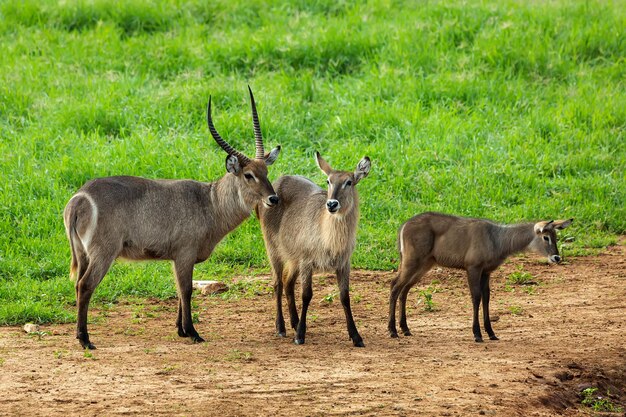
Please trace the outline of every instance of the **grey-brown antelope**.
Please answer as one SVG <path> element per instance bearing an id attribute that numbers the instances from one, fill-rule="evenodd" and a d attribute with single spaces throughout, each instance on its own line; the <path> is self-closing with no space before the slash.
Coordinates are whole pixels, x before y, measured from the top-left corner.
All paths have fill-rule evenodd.
<path id="1" fill-rule="evenodd" d="M 247 218 L 257 205 L 268 207 L 275 206 L 279 200 L 268 178 L 267 166 L 274 162 L 280 151 L 280 145 L 265 155 L 254 98 L 250 89 L 251 102 L 256 148 L 255 158 L 251 159 L 229 145 L 218 133 L 213 124 L 211 114 L 211 98 L 208 104 L 207 117 L 209 129 L 214 139 L 226 153 L 226 174 L 216 182 L 206 183 L 189 180 L 154 180 L 129 176 L 119 176 L 95 179 L 86 183 L 69 201 L 64 211 L 64 222 L 72 253 L 70 275 L 76 279 L 77 314 L 77 337 L 84 348 L 94 349 L 87 331 L 88 306 L 92 294 L 117 257 L 135 260 L 172 260 L 179 298 L 177 324 L 179 337 L 190 337 L 195 343 L 203 341 L 193 326 L 191 312 L 192 276 L 194 265 L 207 259 L 218 242 Z"/>
<path id="2" fill-rule="evenodd" d="M 574 220 L 546 221 L 508 225 L 499 225 L 487 220 L 461 217 L 429 212 L 420 214 L 410 219 L 401 226 L 398 237 L 400 260 L 398 275 L 391 283 L 388 330 L 391 337 L 398 337 L 395 322 L 396 303 L 399 297 L 400 317 L 400 326 L 405 336 L 411 335 L 406 320 L 406 301 L 409 290 L 436 264 L 446 267 L 464 269 L 467 273 L 473 306 L 473 332 L 476 343 L 483 341 L 478 319 L 479 306 L 482 300 L 484 327 L 491 340 L 498 340 L 490 323 L 489 310 L 490 288 L 489 284 L 490 274 L 512 254 L 528 250 L 547 255 L 550 263 L 558 263 L 562 260 L 558 253 L 556 230 L 564 229 Z"/>
<path id="3" fill-rule="evenodd" d="M 359 181 L 368 175 L 371 164 L 369 157 L 362 158 L 353 172 L 335 170 L 316 152 L 316 161 L 319 167 L 327 176 L 328 190 L 324 190 L 308 179 L 298 176 L 283 176 L 273 184 L 281 201 L 271 210 L 261 206 L 257 207 L 267 251 L 273 271 L 277 313 L 276 328 L 279 336 L 286 337 L 286 332 L 282 309 L 282 298 L 283 287 L 288 302 L 291 325 L 296 332 L 294 343 L 303 344 L 305 340 L 307 310 L 312 297 L 312 273 L 317 272 L 335 272 L 340 292 L 340 299 L 345 313 L 348 331 L 354 346 L 363 347 L 363 341 L 356 328 L 351 310 L 349 291 L 350 260 L 355 246 L 359 212 L 356 186 Z M 302 289 L 302 311 L 299 319 L 294 297 L 294 283 L 299 276 Z"/>

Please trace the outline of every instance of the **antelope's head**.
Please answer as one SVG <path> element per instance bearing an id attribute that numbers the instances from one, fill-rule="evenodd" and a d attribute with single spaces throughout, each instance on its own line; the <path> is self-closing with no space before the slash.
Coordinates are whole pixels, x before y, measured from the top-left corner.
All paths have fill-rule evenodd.
<path id="1" fill-rule="evenodd" d="M 539 253 L 547 256 L 550 263 L 560 263 L 561 261 L 557 245 L 557 238 L 556 231 L 568 227 L 573 222 L 573 218 L 568 220 L 546 221 L 539 222 L 534 225 L 535 238 L 532 243 L 533 248 Z"/>
<path id="2" fill-rule="evenodd" d="M 318 151 L 316 154 L 316 162 L 319 168 L 326 174 L 328 187 L 327 195 L 326 208 L 330 214 L 349 212 L 357 202 L 357 195 L 355 187 L 359 181 L 368 175 L 371 165 L 370 159 L 366 156 L 360 160 L 354 172 L 334 170 L 321 156 Z"/>
<path id="3" fill-rule="evenodd" d="M 276 205 L 279 200 L 268 178 L 268 166 L 274 163 L 279 154 L 281 149 L 280 145 L 273 149 L 269 153 L 265 153 L 254 97 L 250 87 L 248 86 L 251 101 L 252 115 L 256 147 L 255 159 L 251 159 L 228 144 L 219 134 L 213 124 L 211 110 L 211 96 L 209 100 L 207 114 L 208 125 L 212 136 L 222 149 L 228 154 L 225 163 L 227 171 L 238 178 L 241 196 L 247 204 L 252 206 L 261 202 L 268 207 Z"/>

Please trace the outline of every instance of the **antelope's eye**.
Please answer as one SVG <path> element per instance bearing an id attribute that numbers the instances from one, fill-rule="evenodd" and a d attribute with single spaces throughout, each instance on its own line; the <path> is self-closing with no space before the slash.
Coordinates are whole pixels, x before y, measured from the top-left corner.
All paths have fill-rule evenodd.
<path id="1" fill-rule="evenodd" d="M 254 178 L 254 176 L 248 173 L 245 173 L 244 176 L 247 180 L 253 180 Z"/>
<path id="2" fill-rule="evenodd" d="M 327 184 L 330 185 L 330 181 L 331 180 L 327 179 Z"/>
<path id="3" fill-rule="evenodd" d="M 350 180 L 349 179 L 346 183 L 346 186 L 351 186 L 352 185 L 352 181 Z"/>
<path id="4" fill-rule="evenodd" d="M 544 241 L 549 243 L 550 242 L 550 238 L 546 236 L 543 236 L 543 239 Z"/>

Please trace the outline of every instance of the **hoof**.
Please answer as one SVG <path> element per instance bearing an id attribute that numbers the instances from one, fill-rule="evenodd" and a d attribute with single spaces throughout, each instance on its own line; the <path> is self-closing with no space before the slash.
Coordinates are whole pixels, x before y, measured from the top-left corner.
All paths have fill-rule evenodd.
<path id="1" fill-rule="evenodd" d="M 195 343 L 201 343 L 206 341 L 201 337 L 198 335 L 194 335 L 196 336 L 192 336 L 191 338 L 194 344 Z"/>
<path id="2" fill-rule="evenodd" d="M 408 330 L 404 330 L 403 332 L 404 336 L 412 336 L 412 333 L 407 329 Z"/>
<path id="3" fill-rule="evenodd" d="M 89 341 L 84 341 L 80 340 L 80 343 L 83 349 L 94 350 L 96 350 L 96 347 Z"/>
<path id="4" fill-rule="evenodd" d="M 301 345 L 305 343 L 305 340 L 304 339 L 300 339 L 296 338 L 295 340 L 294 338 L 294 344 L 299 345 Z"/>
<path id="5" fill-rule="evenodd" d="M 398 338 L 398 333 L 396 332 L 390 331 L 389 334 L 390 337 L 393 338 Z"/>
<path id="6" fill-rule="evenodd" d="M 475 342 L 480 343 L 484 342 L 483 341 L 483 338 L 481 337 L 475 337 Z"/>
<path id="7" fill-rule="evenodd" d="M 83 349 L 95 350 L 96 348 L 90 341 L 88 335 L 85 333 L 78 333 L 77 337 L 76 337 L 79 341 L 80 344 Z"/>
<path id="8" fill-rule="evenodd" d="M 353 341 L 353 345 L 356 347 L 365 347 L 365 346 L 362 340 L 358 340 L 360 341 Z"/>
<path id="9" fill-rule="evenodd" d="M 495 335 L 492 335 L 488 338 L 491 340 L 499 340 L 499 338 L 494 334 Z"/>
<path id="10" fill-rule="evenodd" d="M 284 338 L 285 336 L 286 338 L 286 332 L 284 331 L 280 332 L 277 332 L 277 336 L 280 337 Z"/>

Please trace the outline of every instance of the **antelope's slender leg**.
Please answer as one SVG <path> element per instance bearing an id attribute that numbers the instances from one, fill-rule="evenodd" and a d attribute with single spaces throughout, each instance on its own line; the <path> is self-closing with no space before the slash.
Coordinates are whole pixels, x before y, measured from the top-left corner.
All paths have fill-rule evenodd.
<path id="1" fill-rule="evenodd" d="M 483 342 L 482 334 L 480 329 L 478 317 L 479 307 L 481 302 L 482 296 L 481 282 L 482 270 L 476 267 L 467 269 L 468 280 L 473 306 L 473 321 L 472 328 L 474 336 L 476 342 Z"/>
<path id="2" fill-rule="evenodd" d="M 398 336 L 397 330 L 395 322 L 396 316 L 396 306 L 400 290 L 402 287 L 401 282 L 401 272 L 392 281 L 390 285 L 389 307 L 388 324 L 388 331 L 391 338 L 397 338 Z"/>
<path id="3" fill-rule="evenodd" d="M 297 325 L 296 334 L 294 341 L 294 343 L 299 345 L 305 343 L 307 311 L 313 294 L 312 287 L 312 270 L 309 268 L 301 268 L 300 274 L 302 289 L 302 308 L 300 318 Z"/>
<path id="4" fill-rule="evenodd" d="M 353 345 L 357 347 L 363 347 L 365 346 L 361 337 L 356 327 L 353 317 L 351 309 L 349 291 L 349 281 L 350 267 L 349 264 L 336 270 L 337 276 L 337 280 L 340 292 L 340 298 L 346 318 L 347 327 L 349 335 L 353 342 Z"/>
<path id="5" fill-rule="evenodd" d="M 490 340 L 499 340 L 495 334 L 493 330 L 491 325 L 489 309 L 490 297 L 490 274 L 485 272 L 481 276 L 481 285 L 483 316 L 484 329 L 488 334 Z"/>
<path id="6" fill-rule="evenodd" d="M 274 279 L 273 288 L 274 286 L 274 293 L 276 305 L 276 321 L 275 323 L 277 335 L 281 337 L 286 337 L 286 331 L 282 307 L 283 279 L 283 271 L 281 263 L 272 261 L 272 267 Z"/>
<path id="7" fill-rule="evenodd" d="M 195 259 L 187 258 L 180 258 L 174 261 L 174 269 L 179 295 L 179 306 L 177 323 L 178 329 L 178 334 L 184 337 L 189 337 L 195 342 L 204 342 L 203 338 L 199 336 L 193 325 L 191 310 L 191 298 L 193 289 L 192 284 L 192 276 Z"/>
<path id="8" fill-rule="evenodd" d="M 77 318 L 77 332 L 76 337 L 79 341 L 82 347 L 88 349 L 95 349 L 95 347 L 90 341 L 87 326 L 88 311 L 89 303 L 93 293 L 109 269 L 115 258 L 115 250 L 106 250 L 102 251 L 94 250 L 90 261 L 84 272 L 77 281 L 76 286 L 78 315 Z"/>
<path id="9" fill-rule="evenodd" d="M 295 268 L 295 269 L 288 271 L 286 275 L 286 281 L 284 284 L 284 289 L 285 295 L 287 299 L 289 312 L 290 316 L 290 322 L 292 329 L 297 330 L 299 321 L 299 317 L 295 301 L 295 286 L 296 280 L 299 274 L 299 269 Z"/>

